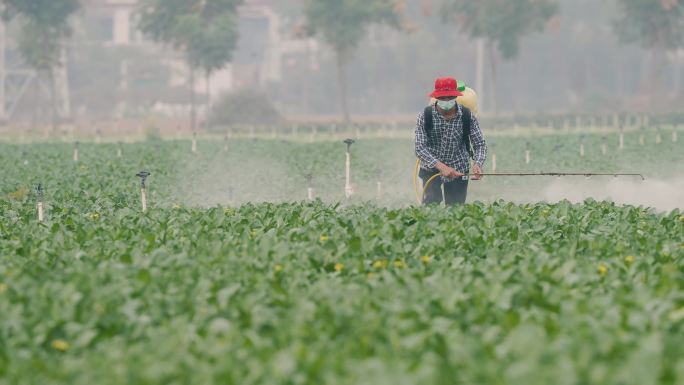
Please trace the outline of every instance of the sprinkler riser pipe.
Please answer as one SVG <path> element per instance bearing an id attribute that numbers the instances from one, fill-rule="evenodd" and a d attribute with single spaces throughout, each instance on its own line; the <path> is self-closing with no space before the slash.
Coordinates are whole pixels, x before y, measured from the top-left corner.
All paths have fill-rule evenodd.
<path id="1" fill-rule="evenodd" d="M 645 142 L 644 135 L 642 135 L 644 134 L 640 135 L 639 139 L 639 143 L 642 147 L 643 146 Z"/>
<path id="2" fill-rule="evenodd" d="M 581 144 L 580 145 L 580 156 L 583 157 L 585 156 L 585 148 L 583 143 Z"/>
<path id="3" fill-rule="evenodd" d="M 601 151 L 603 156 L 604 154 L 604 157 L 607 153 L 607 148 L 606 144 L 602 144 L 601 147 Z"/>
<path id="4" fill-rule="evenodd" d="M 496 171 L 497 167 L 497 158 L 496 154 L 493 154 L 492 157 L 492 171 Z"/>
<path id="5" fill-rule="evenodd" d="M 314 189 L 312 187 L 308 187 L 307 190 L 307 199 L 310 201 L 314 200 Z"/>
<path id="6" fill-rule="evenodd" d="M 529 164 L 531 162 L 530 151 L 531 150 L 526 150 L 525 153 L 525 160 L 526 164 Z"/>
<path id="7" fill-rule="evenodd" d="M 624 134 L 621 132 L 619 136 L 619 147 L 620 149 L 624 149 Z"/>
<path id="8" fill-rule="evenodd" d="M 145 212 L 147 211 L 147 202 L 146 189 L 143 187 L 141 187 L 141 197 L 142 211 Z"/>
<path id="9" fill-rule="evenodd" d="M 377 182 L 377 199 L 380 200 L 381 200 L 382 196 L 382 182 Z"/>
<path id="10" fill-rule="evenodd" d="M 346 153 L 345 170 L 345 195 L 348 199 L 351 195 L 351 191 L 350 174 L 350 161 L 351 161 L 349 152 Z"/>
<path id="11" fill-rule="evenodd" d="M 77 148 L 74 148 L 73 156 L 73 160 L 74 162 L 78 162 L 79 160 L 79 153 Z"/>
<path id="12" fill-rule="evenodd" d="M 673 131 L 672 134 L 672 142 L 677 142 L 678 137 L 677 136 L 677 131 Z"/>
<path id="13" fill-rule="evenodd" d="M 656 136 L 656 140 L 655 138 L 656 144 L 660 144 L 662 141 L 661 135 L 658 133 Z"/>
<path id="14" fill-rule="evenodd" d="M 38 221 L 43 222 L 44 218 L 44 211 L 43 202 L 39 202 L 41 201 L 37 202 L 37 207 Z"/>

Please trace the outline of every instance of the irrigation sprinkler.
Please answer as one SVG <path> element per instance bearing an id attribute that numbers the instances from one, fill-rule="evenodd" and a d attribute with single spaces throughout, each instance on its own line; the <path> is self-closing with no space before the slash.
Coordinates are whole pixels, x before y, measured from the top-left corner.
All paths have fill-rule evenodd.
<path id="1" fill-rule="evenodd" d="M 639 143 L 642 147 L 645 143 L 645 140 L 643 130 L 644 132 L 644 128 L 642 125 L 641 130 L 641 131 L 639 139 Z"/>
<path id="2" fill-rule="evenodd" d="M 601 149 L 602 154 L 604 157 L 607 153 L 607 150 L 606 137 L 604 136 L 602 136 L 602 140 Z"/>
<path id="3" fill-rule="evenodd" d="M 122 142 L 118 141 L 120 142 L 117 142 L 117 156 L 118 158 L 122 158 L 123 152 L 122 146 Z"/>
<path id="4" fill-rule="evenodd" d="M 36 188 L 37 204 L 37 210 L 38 220 L 39 222 L 43 222 L 44 218 L 44 202 L 43 204 L 44 196 L 44 191 L 41 183 L 40 185 L 40 182 Z"/>
<path id="5" fill-rule="evenodd" d="M 314 200 L 313 176 L 313 175 L 314 174 L 310 173 L 305 175 L 305 177 L 307 181 L 307 199 L 310 201 Z"/>
<path id="6" fill-rule="evenodd" d="M 78 162 L 79 160 L 79 150 L 78 152 L 79 143 L 77 140 L 74 144 L 73 159 L 74 162 Z"/>
<path id="7" fill-rule="evenodd" d="M 531 160 L 530 153 L 530 143 L 528 142 L 526 142 L 525 158 L 525 162 L 526 164 L 530 164 Z"/>
<path id="8" fill-rule="evenodd" d="M 381 200 L 382 198 L 382 191 L 383 193 L 381 177 L 382 177 L 382 171 L 380 168 L 376 168 L 375 171 L 376 176 L 377 180 L 376 185 L 376 196 L 377 200 Z"/>
<path id="9" fill-rule="evenodd" d="M 624 149 L 624 127 L 621 125 L 619 129 L 620 130 L 619 135 L 619 148 L 620 150 Z"/>
<path id="10" fill-rule="evenodd" d="M 493 141 L 491 145 L 492 150 L 491 167 L 493 172 L 495 172 L 497 168 L 497 156 L 495 150 L 494 152 L 495 144 Z"/>
<path id="11" fill-rule="evenodd" d="M 198 152 L 197 151 L 197 135 L 196 131 L 193 131 L 192 143 L 191 150 L 194 153 Z"/>
<path id="12" fill-rule="evenodd" d="M 585 146 L 584 142 L 585 138 L 585 135 L 581 135 L 580 138 L 580 147 L 579 149 L 580 153 L 580 157 L 584 157 L 585 155 Z"/>
<path id="13" fill-rule="evenodd" d="M 350 153 L 351 145 L 356 141 L 349 138 L 343 141 L 347 146 L 346 151 L 345 174 L 345 194 L 346 198 L 350 198 L 353 193 L 353 190 L 351 186 L 350 173 L 351 158 Z"/>
<path id="14" fill-rule="evenodd" d="M 140 189 L 141 193 L 141 197 L 142 211 L 145 212 L 147 211 L 147 200 L 146 187 L 145 183 L 147 178 L 151 175 L 150 172 L 146 171 L 142 171 L 135 175 L 140 178 L 141 178 L 141 185 Z"/>
<path id="15" fill-rule="evenodd" d="M 226 135 L 228 134 L 224 135 L 224 142 L 223 151 L 226 152 L 228 151 L 228 135 Z"/>
<path id="16" fill-rule="evenodd" d="M 678 138 L 677 136 L 677 132 L 676 128 L 672 131 L 672 135 L 671 138 L 672 142 L 677 142 Z"/>
<path id="17" fill-rule="evenodd" d="M 316 137 L 317 131 L 317 127 L 314 125 L 311 126 L 310 139 L 309 137 L 310 142 L 314 142 Z"/>
<path id="18" fill-rule="evenodd" d="M 95 140 L 96 144 L 100 144 L 101 142 L 101 132 L 100 128 L 97 128 L 96 131 L 96 135 Z"/>
<path id="19" fill-rule="evenodd" d="M 26 150 L 22 150 L 22 157 L 23 161 L 22 162 L 24 166 L 27 166 L 29 163 L 28 158 L 27 154 L 28 155 Z"/>

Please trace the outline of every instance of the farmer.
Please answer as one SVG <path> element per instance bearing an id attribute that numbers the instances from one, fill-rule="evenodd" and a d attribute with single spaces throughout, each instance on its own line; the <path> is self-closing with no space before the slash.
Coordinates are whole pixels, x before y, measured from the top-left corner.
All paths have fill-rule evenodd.
<path id="1" fill-rule="evenodd" d="M 420 170 L 419 174 L 425 189 L 425 183 L 436 174 L 442 175 L 433 180 L 428 186 L 423 199 L 424 204 L 439 204 L 444 200 L 446 205 L 462 204 L 466 202 L 468 179 L 480 180 L 483 166 L 487 155 L 487 148 L 477 119 L 471 111 L 457 102 L 456 98 L 463 95 L 457 88 L 457 81 L 450 77 L 436 79 L 435 90 L 429 95 L 437 101 L 419 114 L 415 132 L 415 152 L 420 161 Z M 470 159 L 474 160 L 471 170 Z M 444 188 L 444 197 L 442 193 L 442 184 Z"/>

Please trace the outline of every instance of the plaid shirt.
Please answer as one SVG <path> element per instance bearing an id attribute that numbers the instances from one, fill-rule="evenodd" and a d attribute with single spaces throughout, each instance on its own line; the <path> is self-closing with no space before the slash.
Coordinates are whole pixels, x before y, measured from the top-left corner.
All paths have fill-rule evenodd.
<path id="1" fill-rule="evenodd" d="M 469 154 L 463 141 L 462 105 L 457 105 L 458 110 L 456 116 L 448 121 L 437 110 L 434 105 L 432 109 L 433 117 L 433 134 L 429 138 L 425 129 L 424 111 L 418 115 L 415 133 L 415 152 L 421 163 L 421 167 L 427 170 L 434 169 L 438 160 L 458 171 L 466 174 L 470 172 Z M 477 119 L 474 114 L 471 114 L 470 140 L 474 151 L 474 161 L 482 168 L 487 156 L 487 147 Z"/>

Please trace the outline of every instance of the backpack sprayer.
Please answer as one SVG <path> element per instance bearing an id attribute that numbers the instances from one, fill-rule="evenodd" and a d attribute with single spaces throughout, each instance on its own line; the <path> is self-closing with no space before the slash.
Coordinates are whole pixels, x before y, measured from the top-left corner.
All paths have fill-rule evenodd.
<path id="1" fill-rule="evenodd" d="M 477 115 L 478 111 L 477 95 L 475 91 L 469 87 L 462 81 L 457 81 L 457 88 L 463 95 L 456 98 L 458 104 L 464 107 L 464 117 L 469 119 L 464 119 L 464 141 L 472 158 L 472 150 L 470 146 L 469 136 L 470 132 L 470 119 L 471 114 Z M 566 172 L 542 172 L 538 173 L 485 173 L 479 174 L 479 176 L 512 177 L 539 176 L 554 176 L 558 177 L 565 176 L 583 176 L 587 177 L 594 176 L 611 176 L 615 177 L 622 176 L 637 176 L 644 180 L 646 180 L 642 174 L 632 173 L 601 173 L 579 172 L 570 173 Z M 440 176 L 439 172 L 423 183 L 422 193 L 418 181 L 418 177 L 420 169 L 420 162 L 419 158 L 416 162 L 413 179 L 414 190 L 418 204 L 421 204 L 428 188 L 432 182 Z M 471 175 L 466 174 L 461 177 L 464 180 L 469 180 Z M 432 119 L 426 119 L 426 126 L 433 124 Z M 437 100 L 431 99 L 430 106 L 434 105 Z M 426 110 L 426 118 L 428 110 L 429 106 Z"/>

